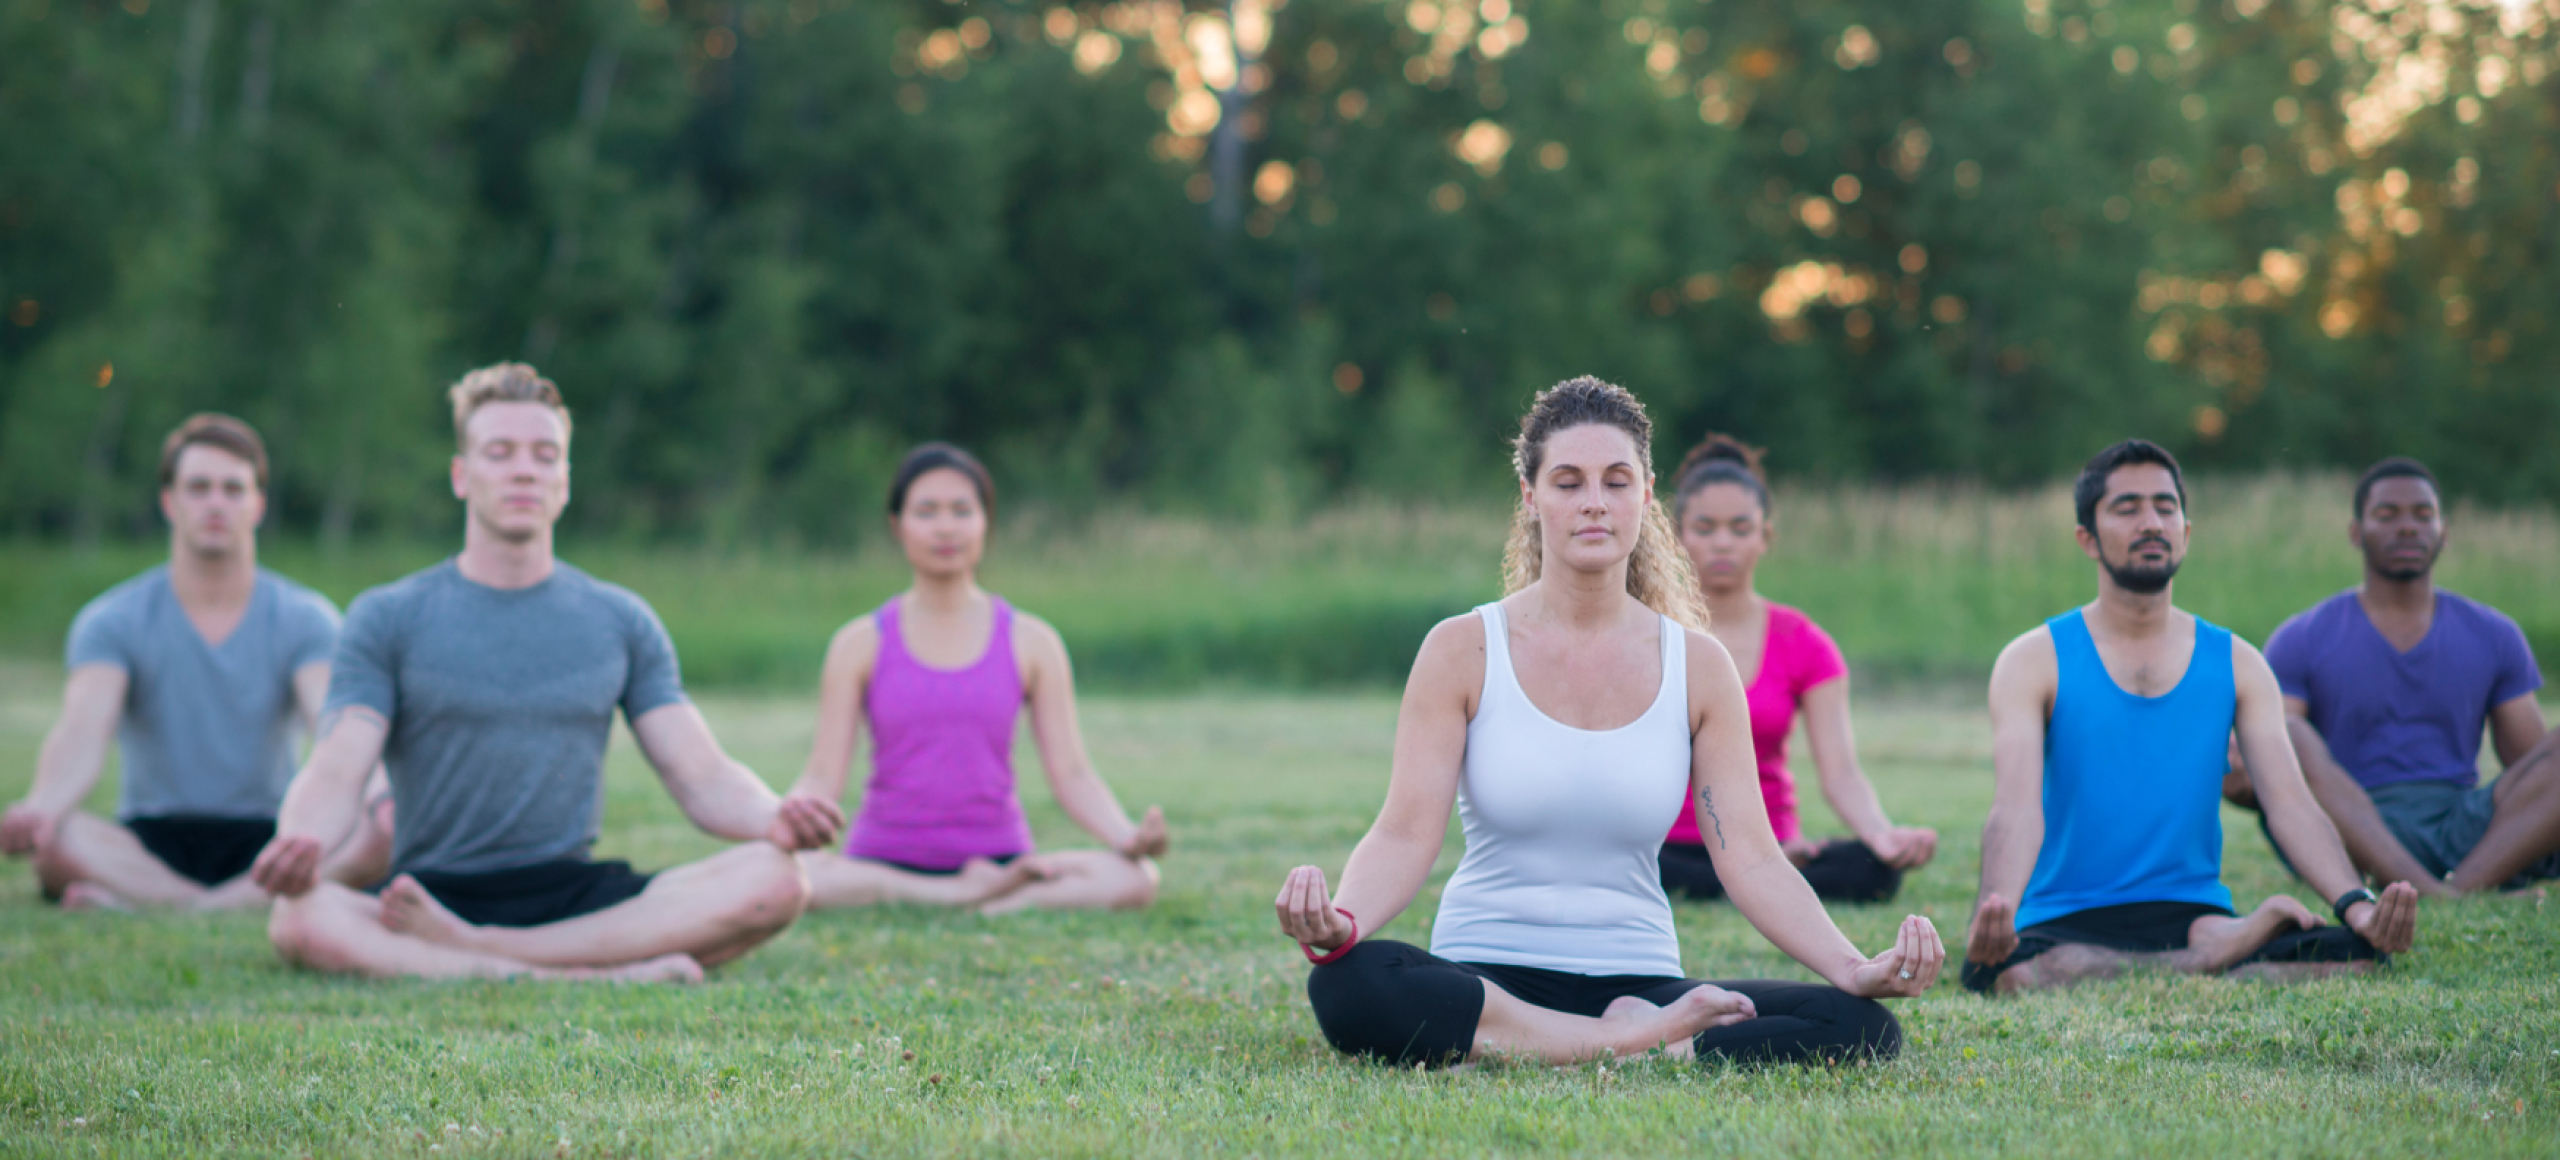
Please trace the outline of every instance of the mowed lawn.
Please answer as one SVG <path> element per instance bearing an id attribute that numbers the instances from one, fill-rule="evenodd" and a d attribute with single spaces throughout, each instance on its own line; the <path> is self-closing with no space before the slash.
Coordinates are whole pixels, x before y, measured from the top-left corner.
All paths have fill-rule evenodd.
<path id="1" fill-rule="evenodd" d="M 1376 808 L 1386 776 L 1395 700 L 1386 694 L 1089 701 L 1085 719 L 1099 763 L 1130 804 L 1164 803 L 1176 836 L 1162 900 L 1145 915 L 1029 915 L 997 920 L 905 909 L 818 915 L 696 989 L 528 983 L 366 983 L 317 978 L 278 965 L 256 917 L 67 916 L 40 905 L 23 862 L 0 867 L 0 1154 L 557 1155 L 1522 1155 L 1865 1154 L 2551 1156 L 2560 1134 L 2560 911 L 2510 897 L 2427 909 L 2419 947 L 2378 977 L 2285 988 L 2150 975 L 2019 1002 L 1984 1002 L 1945 978 L 1931 997 L 1897 1006 L 1911 1043 L 1896 1062 L 1834 1070 L 1705 1068 L 1652 1060 L 1564 1069 L 1388 1070 L 1339 1058 L 1322 1043 L 1302 997 L 1307 965 L 1273 932 L 1268 903 L 1284 870 L 1306 860 L 1336 870 Z M 1866 761 L 1895 817 L 1941 828 L 1943 851 L 1893 906 L 1836 909 L 1852 938 L 1874 948 L 1908 907 L 1960 940 L 1989 789 L 1987 730 L 1973 689 L 1946 687 L 1869 700 L 1858 718 Z M 603 854 L 657 867 L 708 852 L 624 742 L 613 756 Z M 778 785 L 796 773 L 809 735 L 809 698 L 705 696 L 705 707 L 730 748 Z M 1682 905 L 1678 915 L 1690 973 L 1711 977 L 1810 977 L 1767 947 L 1729 907 Z M 49 668 L 0 667 L 0 797 L 21 794 L 59 685 Z M 2247 818 L 2227 812 L 2229 882 L 2251 899 L 2288 885 Z M 1045 844 L 1080 841 L 1046 796 L 1025 746 L 1026 795 Z M 1424 943 L 1433 896 L 1384 933 Z M 1808 784 L 1811 831 L 1837 831 Z"/>

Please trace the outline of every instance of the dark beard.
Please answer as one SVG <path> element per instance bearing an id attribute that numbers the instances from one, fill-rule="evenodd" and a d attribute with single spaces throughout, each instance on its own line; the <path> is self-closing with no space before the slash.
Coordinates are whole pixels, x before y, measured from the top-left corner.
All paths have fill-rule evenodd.
<path id="1" fill-rule="evenodd" d="M 2423 579 L 2429 575 L 2442 546 L 2438 544 L 2431 550 L 2423 563 L 2413 567 L 2392 567 L 2373 554 L 2368 554 L 2368 563 L 2374 572 L 2391 581 L 2405 583 Z"/>
<path id="2" fill-rule="evenodd" d="M 2122 567 L 2111 563 L 2105 565 L 2108 574 L 2119 588 L 2136 595 L 2151 595 L 2166 590 L 2182 562 L 2173 560 L 2163 565 L 2149 566 L 2128 563 Z"/>

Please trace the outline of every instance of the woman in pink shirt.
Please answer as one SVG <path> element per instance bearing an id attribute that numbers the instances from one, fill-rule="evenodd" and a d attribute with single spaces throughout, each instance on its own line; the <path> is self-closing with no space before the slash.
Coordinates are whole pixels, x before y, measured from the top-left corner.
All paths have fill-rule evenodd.
<path id="1" fill-rule="evenodd" d="M 1848 671 L 1838 648 L 1824 631 L 1796 609 L 1768 601 L 1755 591 L 1752 574 L 1774 538 L 1774 514 L 1758 451 L 1726 436 L 1711 434 L 1685 457 L 1675 477 L 1679 533 L 1710 611 L 1710 629 L 1748 681 L 1746 692 L 1763 799 L 1782 847 L 1823 900 L 1882 901 L 1897 893 L 1903 872 L 1923 865 L 1934 855 L 1937 837 L 1933 830 L 1891 825 L 1857 760 L 1849 713 Z M 1798 712 L 1802 711 L 1825 798 L 1856 837 L 1817 842 L 1801 835 L 1786 747 Z M 1693 802 L 1677 820 L 1660 853 L 1665 891 L 1707 901 L 1724 896 L 1705 848 Z"/>
<path id="2" fill-rule="evenodd" d="M 1133 823 L 1091 765 L 1079 733 L 1068 652 L 1052 627 L 977 586 L 990 515 L 993 484 L 979 461 L 951 444 L 929 443 L 911 451 L 894 475 L 888 502 L 891 526 L 914 571 L 911 588 L 836 633 L 824 663 L 813 749 L 795 792 L 839 800 L 864 724 L 874 732 L 873 772 L 845 850 L 803 853 L 813 907 L 848 907 L 893 902 L 976 907 L 984 914 L 1028 908 L 1142 908 L 1152 903 L 1167 832 L 1159 808 Z M 1054 798 L 1067 815 L 1109 848 L 1037 854 L 1016 792 L 1011 753 L 1024 705 Z"/>

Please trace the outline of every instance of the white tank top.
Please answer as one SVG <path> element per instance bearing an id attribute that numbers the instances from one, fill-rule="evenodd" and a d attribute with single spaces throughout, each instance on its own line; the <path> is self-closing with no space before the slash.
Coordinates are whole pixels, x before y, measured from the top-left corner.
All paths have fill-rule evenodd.
<path id="1" fill-rule="evenodd" d="M 1684 631 L 1668 617 L 1661 618 L 1662 683 L 1654 701 L 1639 719 L 1621 728 L 1594 732 L 1560 724 L 1534 706 L 1520 686 L 1509 657 L 1504 610 L 1495 602 L 1479 607 L 1487 640 L 1486 671 L 1477 711 L 1469 724 L 1458 801 L 1465 842 L 1465 855 L 1445 887 L 1432 933 L 1431 953 L 1449 960 L 1526 966 L 1587 975 L 1680 976 L 1682 964 L 1670 906 L 1659 880 L 1658 850 L 1689 792 L 1691 758 Z"/>

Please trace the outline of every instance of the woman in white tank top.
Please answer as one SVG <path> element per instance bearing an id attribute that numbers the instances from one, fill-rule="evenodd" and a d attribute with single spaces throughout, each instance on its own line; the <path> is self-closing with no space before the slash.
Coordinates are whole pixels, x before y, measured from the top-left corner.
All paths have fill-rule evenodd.
<path id="1" fill-rule="evenodd" d="M 1403 697 L 1386 805 L 1346 866 L 1338 897 L 1314 865 L 1293 870 L 1275 903 L 1281 927 L 1317 964 L 1308 988 L 1321 1027 L 1338 1050 L 1405 1063 L 1447 1063 L 1494 1054 L 1563 1062 L 1661 1049 L 1672 1055 L 1764 1060 L 1887 1058 L 1900 1049 L 1899 1026 L 1874 999 L 1921 994 L 1936 981 L 1945 949 L 1927 918 L 1907 916 L 1891 948 L 1868 958 L 1841 934 L 1777 843 L 1759 797 L 1743 688 L 1728 655 L 1706 633 L 1686 559 L 1652 493 L 1649 419 L 1631 393 L 1582 377 L 1540 393 L 1514 446 L 1523 504 L 1506 565 L 1508 597 L 1438 625 L 1424 643 Z M 1659 841 L 1694 791 L 1716 868 L 1741 912 L 1768 938 L 1831 985 L 1687 980 L 1656 862 Z M 1439 851 L 1453 802 L 1462 816 L 1467 852 L 1444 890 L 1430 950 L 1372 937 L 1413 901 Z"/>

